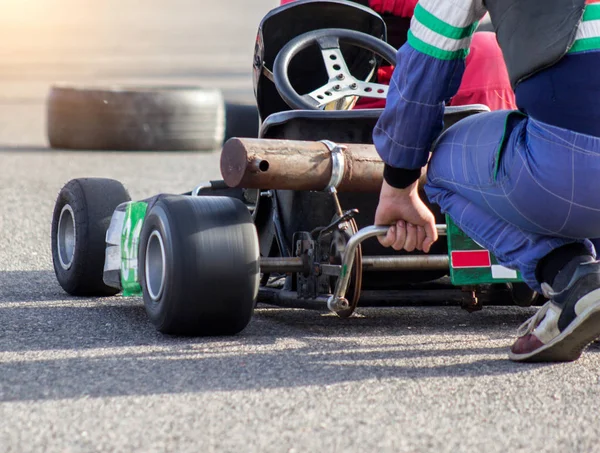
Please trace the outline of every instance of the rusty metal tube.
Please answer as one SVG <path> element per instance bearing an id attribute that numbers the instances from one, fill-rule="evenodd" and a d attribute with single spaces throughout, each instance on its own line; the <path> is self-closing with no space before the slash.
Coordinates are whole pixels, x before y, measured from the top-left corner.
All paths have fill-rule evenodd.
<path id="1" fill-rule="evenodd" d="M 232 187 L 285 190 L 325 190 L 331 179 L 333 166 L 331 152 L 325 144 L 321 142 L 242 138 L 232 138 L 225 143 L 222 151 L 220 164 L 222 177 L 228 186 Z M 337 190 L 341 192 L 379 192 L 383 179 L 383 163 L 373 145 L 361 144 L 345 144 L 343 176 Z"/>

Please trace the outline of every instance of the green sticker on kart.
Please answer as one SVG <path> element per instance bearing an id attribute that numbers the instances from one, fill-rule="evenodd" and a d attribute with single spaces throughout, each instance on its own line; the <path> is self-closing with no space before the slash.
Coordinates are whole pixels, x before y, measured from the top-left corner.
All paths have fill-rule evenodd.
<path id="1" fill-rule="evenodd" d="M 513 282 L 521 282 L 522 278 L 519 272 L 501 265 L 493 254 L 479 245 L 462 231 L 452 220 L 449 216 L 446 216 L 448 246 L 448 250 L 450 261 L 450 275 L 453 284 L 457 286 L 475 285 L 496 283 Z"/>
<path id="2" fill-rule="evenodd" d="M 127 205 L 126 210 L 121 237 L 121 278 L 122 292 L 123 296 L 138 296 L 142 294 L 141 287 L 139 281 L 138 262 L 139 242 L 141 231 L 148 207 L 148 203 L 144 202 L 132 202 Z"/>

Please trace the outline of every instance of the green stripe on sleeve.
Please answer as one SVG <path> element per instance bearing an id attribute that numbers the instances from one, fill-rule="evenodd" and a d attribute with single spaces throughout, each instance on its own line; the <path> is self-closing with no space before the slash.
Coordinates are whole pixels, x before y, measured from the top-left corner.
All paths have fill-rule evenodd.
<path id="1" fill-rule="evenodd" d="M 464 59 L 468 55 L 469 49 L 461 49 L 453 51 L 444 50 L 426 43 L 418 38 L 409 30 L 408 35 L 408 42 L 415 50 L 435 58 L 442 60 Z"/>
<path id="2" fill-rule="evenodd" d="M 469 26 L 461 28 L 453 26 L 441 20 L 429 12 L 418 3 L 414 11 L 414 17 L 423 25 L 441 35 L 453 39 L 461 39 L 472 36 L 477 26 L 477 22 Z"/>
<path id="3" fill-rule="evenodd" d="M 582 21 L 600 20 L 600 4 L 589 4 L 585 9 L 585 10 Z"/>
<path id="4" fill-rule="evenodd" d="M 592 37 L 590 38 L 585 38 L 576 40 L 571 49 L 569 49 L 568 53 L 580 52 L 600 49 L 600 37 Z"/>

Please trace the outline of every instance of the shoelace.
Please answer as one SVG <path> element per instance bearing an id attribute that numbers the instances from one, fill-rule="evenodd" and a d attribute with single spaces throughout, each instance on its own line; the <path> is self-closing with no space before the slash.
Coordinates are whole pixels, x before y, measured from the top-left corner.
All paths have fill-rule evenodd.
<path id="1" fill-rule="evenodd" d="M 517 331 L 517 336 L 521 337 L 532 333 L 535 329 L 541 322 L 546 315 L 552 301 L 549 301 L 541 307 L 537 312 L 520 326 Z"/>

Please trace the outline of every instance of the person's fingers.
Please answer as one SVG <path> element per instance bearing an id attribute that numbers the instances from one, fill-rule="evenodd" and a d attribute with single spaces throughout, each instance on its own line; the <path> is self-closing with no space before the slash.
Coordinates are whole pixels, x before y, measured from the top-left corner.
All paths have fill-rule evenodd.
<path id="1" fill-rule="evenodd" d="M 406 237 L 404 245 L 404 249 L 409 252 L 411 252 L 415 250 L 417 243 L 417 227 L 410 223 L 406 223 Z"/>
<path id="2" fill-rule="evenodd" d="M 396 234 L 396 227 L 397 226 L 394 225 L 390 226 L 386 235 L 380 236 L 378 236 L 378 239 L 381 245 L 385 247 L 389 247 L 395 242 Z"/>
<path id="3" fill-rule="evenodd" d="M 438 238 L 437 230 L 435 224 L 435 220 L 431 218 L 431 221 L 427 223 L 424 227 L 426 235 L 426 238 L 423 243 L 423 251 L 427 253 L 429 252 L 432 245 Z"/>
<path id="4" fill-rule="evenodd" d="M 423 244 L 426 238 L 426 233 L 424 227 L 420 226 L 417 226 L 417 238 L 416 249 L 419 250 L 423 250 Z"/>
<path id="5" fill-rule="evenodd" d="M 434 242 L 431 238 L 428 237 L 424 240 L 422 249 L 424 253 L 429 253 L 430 249 Z"/>
<path id="6" fill-rule="evenodd" d="M 393 249 L 399 251 L 403 249 L 405 244 L 406 236 L 406 224 L 402 219 L 396 223 L 396 231 L 395 240 L 392 246 Z"/>

